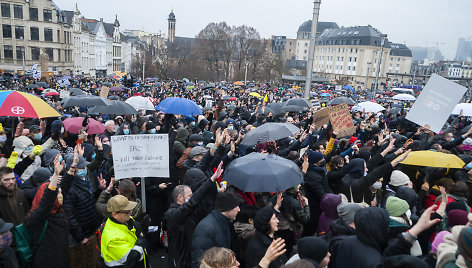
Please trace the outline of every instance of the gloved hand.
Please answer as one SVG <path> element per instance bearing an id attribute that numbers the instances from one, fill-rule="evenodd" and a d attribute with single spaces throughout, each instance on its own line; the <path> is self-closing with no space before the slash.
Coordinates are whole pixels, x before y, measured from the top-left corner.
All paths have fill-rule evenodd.
<path id="1" fill-rule="evenodd" d="M 40 153 L 41 155 L 41 153 L 43 149 L 41 145 L 37 145 L 33 147 L 33 149 L 32 153 L 34 156 L 38 156 Z"/>
<path id="2" fill-rule="evenodd" d="M 7 167 L 9 167 L 13 169 L 15 167 L 17 160 L 18 156 L 18 152 L 14 151 L 11 154 L 10 158 L 8 160 Z"/>

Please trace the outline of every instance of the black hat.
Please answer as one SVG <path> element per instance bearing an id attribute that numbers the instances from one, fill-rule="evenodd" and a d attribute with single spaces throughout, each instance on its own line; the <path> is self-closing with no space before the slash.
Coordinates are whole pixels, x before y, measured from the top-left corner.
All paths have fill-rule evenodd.
<path id="1" fill-rule="evenodd" d="M 219 113 L 219 120 L 224 120 L 227 116 L 227 112 L 223 111 Z"/>
<path id="2" fill-rule="evenodd" d="M 41 183 L 49 179 L 52 175 L 51 171 L 48 168 L 40 167 L 36 169 L 32 175 L 31 178 L 34 183 Z"/>
<path id="3" fill-rule="evenodd" d="M 215 209 L 220 212 L 224 212 L 229 211 L 233 209 L 238 206 L 239 206 L 240 202 L 238 198 L 235 194 L 227 192 L 220 192 L 222 193 L 218 193 L 216 198 L 215 205 Z"/>
<path id="4" fill-rule="evenodd" d="M 201 135 L 197 134 L 192 134 L 189 138 L 189 142 L 199 141 L 203 141 L 204 139 L 205 138 Z"/>
<path id="5" fill-rule="evenodd" d="M 146 123 L 146 130 L 150 130 L 155 128 L 156 127 L 154 123 L 150 121 Z"/>
<path id="6" fill-rule="evenodd" d="M 14 226 L 13 223 L 9 223 L 5 222 L 1 217 L 0 220 L 0 233 L 6 232 L 10 230 Z"/>
<path id="7" fill-rule="evenodd" d="M 35 131 L 40 131 L 40 127 L 36 125 L 33 125 L 29 127 L 29 132 L 32 133 L 37 132 Z"/>
<path id="8" fill-rule="evenodd" d="M 254 226 L 256 229 L 266 233 L 270 230 L 270 220 L 272 217 L 276 212 L 274 208 L 270 206 L 266 206 L 258 210 L 254 218 Z"/>
<path id="9" fill-rule="evenodd" d="M 309 236 L 300 239 L 297 244 L 298 252 L 300 259 L 312 260 L 318 265 L 326 256 L 328 252 L 328 246 L 326 241 L 318 237 Z"/>

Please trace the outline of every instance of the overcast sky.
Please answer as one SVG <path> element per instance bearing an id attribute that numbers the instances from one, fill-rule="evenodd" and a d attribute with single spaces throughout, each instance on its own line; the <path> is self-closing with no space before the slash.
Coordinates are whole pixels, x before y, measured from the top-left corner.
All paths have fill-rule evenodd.
<path id="1" fill-rule="evenodd" d="M 74 10 L 75 2 L 79 2 L 79 9 L 84 17 L 97 19 L 102 18 L 108 22 L 113 22 L 116 13 L 121 25 L 120 30 L 131 29 L 138 29 L 156 33 L 160 31 L 167 34 L 167 16 L 173 8 L 176 17 L 176 36 L 193 37 L 210 22 L 226 21 L 230 25 L 249 25 L 257 29 L 263 38 L 268 38 L 272 35 L 284 35 L 290 38 L 295 38 L 297 29 L 301 23 L 312 18 L 313 6 L 313 0 L 135 0 L 131 1 L 119 0 L 53 0 L 61 9 Z M 457 0 L 451 1 L 433 0 L 323 0 L 321 4 L 320 21 L 335 21 L 339 26 L 371 25 L 388 35 L 388 40 L 413 46 L 438 46 L 446 57 L 451 59 L 455 56 L 458 38 L 472 36 L 472 17 L 470 13 L 472 6 L 472 0 Z"/>

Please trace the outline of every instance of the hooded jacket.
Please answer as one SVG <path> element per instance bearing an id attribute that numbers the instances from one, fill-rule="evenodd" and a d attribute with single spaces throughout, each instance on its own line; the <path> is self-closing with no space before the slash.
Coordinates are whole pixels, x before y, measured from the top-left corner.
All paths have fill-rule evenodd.
<path id="1" fill-rule="evenodd" d="M 9 191 L 1 185 L 0 188 L 0 218 L 4 219 L 4 221 L 13 223 L 16 226 L 23 222 L 23 220 L 29 210 L 29 204 L 26 196 L 23 190 L 18 188 L 15 184 L 15 188 L 13 191 Z"/>
<path id="2" fill-rule="evenodd" d="M 328 267 L 336 267 L 336 258 L 339 245 L 342 241 L 348 237 L 355 235 L 356 231 L 342 220 L 343 219 L 339 218 L 330 224 L 330 228 L 329 226 L 329 231 L 324 237 L 328 244 L 328 250 L 331 255 L 330 262 Z"/>
<path id="3" fill-rule="evenodd" d="M 322 198 L 321 202 L 320 207 L 323 211 L 320 217 L 318 227 L 318 235 L 320 235 L 328 232 L 330 224 L 340 217 L 338 216 L 337 207 L 341 202 L 341 196 L 333 194 L 327 194 Z"/>
<path id="4" fill-rule="evenodd" d="M 174 142 L 174 153 L 176 157 L 175 159 L 179 159 L 182 155 L 186 148 L 187 140 L 189 136 L 189 131 L 186 129 L 182 127 L 178 129 L 177 130 L 176 139 Z"/>

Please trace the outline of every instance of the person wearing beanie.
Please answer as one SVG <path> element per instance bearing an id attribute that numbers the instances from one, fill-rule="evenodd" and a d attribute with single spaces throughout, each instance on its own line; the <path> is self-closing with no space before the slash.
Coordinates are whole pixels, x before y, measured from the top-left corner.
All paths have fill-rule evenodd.
<path id="1" fill-rule="evenodd" d="M 277 202 L 273 208 L 271 205 L 262 208 L 257 211 L 254 218 L 254 226 L 256 231 L 249 241 L 246 253 L 246 267 L 256 267 L 264 256 L 268 248 L 273 241 L 277 239 L 276 233 L 278 230 L 278 225 L 279 221 L 277 217 L 282 200 L 282 196 L 280 193 L 277 197 Z M 276 268 L 286 263 L 287 259 L 286 255 L 283 254 L 270 263 L 269 268 Z"/>
<path id="2" fill-rule="evenodd" d="M 316 268 L 321 267 L 326 267 L 330 262 L 331 253 L 328 250 L 328 246 L 327 242 L 323 239 L 318 237 L 303 237 L 298 242 L 298 252 L 299 258 L 310 261 Z"/>
<path id="3" fill-rule="evenodd" d="M 327 175 L 326 168 L 326 161 L 323 154 L 321 152 L 308 150 L 307 152 L 308 164 L 308 169 L 307 169 L 304 177 L 305 187 L 306 196 L 309 202 L 310 214 L 310 219 L 308 223 L 304 225 L 303 236 L 307 236 L 314 235 L 318 228 L 319 219 L 322 212 L 320 205 L 322 197 L 327 194 L 332 192 L 328 185 Z"/>
<path id="4" fill-rule="evenodd" d="M 237 237 L 234 231 L 233 222 L 240 210 L 239 206 L 240 202 L 238 198 L 234 193 L 228 192 L 221 192 L 217 194 L 215 202 L 215 209 L 211 211 L 208 215 L 199 222 L 193 234 L 191 250 L 191 258 L 192 262 L 191 267 L 198 268 L 201 256 L 207 250 L 213 247 L 222 247 L 232 249 L 239 257 L 239 250 L 237 246 Z"/>
<path id="5" fill-rule="evenodd" d="M 31 177 L 27 180 L 23 182 L 20 188 L 23 189 L 24 192 L 28 200 L 30 207 L 40 185 L 49 180 L 49 179 L 52 175 L 51 171 L 47 168 L 41 167 L 37 169 L 36 169 Z"/>
<path id="6" fill-rule="evenodd" d="M 324 195 L 321 201 L 320 206 L 323 212 L 322 213 L 319 220 L 318 228 L 317 232 L 319 236 L 326 234 L 329 230 L 330 224 L 336 220 L 339 216 L 337 210 L 338 205 L 341 204 L 342 199 L 340 195 L 330 193 L 325 195 Z"/>
<path id="7" fill-rule="evenodd" d="M 399 187 L 404 186 L 410 186 L 412 185 L 409 177 L 404 173 L 398 170 L 394 170 L 391 174 L 390 179 L 390 183 L 386 186 L 386 190 L 384 195 L 382 199 L 381 207 L 385 208 L 385 204 L 388 198 L 392 196 L 395 196 L 397 191 L 398 191 Z"/>
<path id="8" fill-rule="evenodd" d="M 362 208 L 361 206 L 355 203 L 342 203 L 337 206 L 337 211 L 340 219 L 346 224 L 350 226 L 355 229 L 354 219 L 356 212 Z"/>
<path id="9" fill-rule="evenodd" d="M 468 219 L 467 217 L 469 213 L 463 210 L 459 209 L 454 209 L 448 212 L 447 211 L 447 215 L 448 227 L 451 228 L 457 225 L 466 225 L 468 221 Z"/>
<path id="10" fill-rule="evenodd" d="M 389 222 L 389 237 L 393 238 L 410 229 L 412 225 L 411 216 L 411 212 L 408 203 L 404 200 L 397 197 L 388 197 L 386 204 L 386 209 L 390 215 Z M 414 256 L 422 256 L 422 251 L 418 241 L 415 241 L 412 246 L 410 252 Z"/>
<path id="11" fill-rule="evenodd" d="M 444 242 L 445 241 L 444 237 L 449 234 L 451 234 L 451 232 L 447 231 L 442 231 L 438 233 L 437 233 L 432 243 L 431 248 L 433 254 L 437 255 L 438 253 L 438 246 Z"/>

